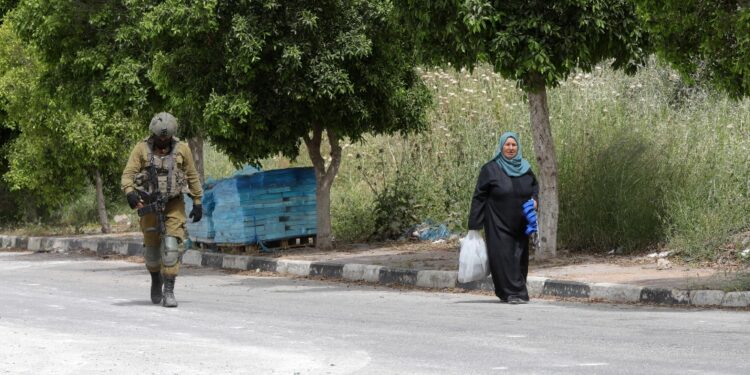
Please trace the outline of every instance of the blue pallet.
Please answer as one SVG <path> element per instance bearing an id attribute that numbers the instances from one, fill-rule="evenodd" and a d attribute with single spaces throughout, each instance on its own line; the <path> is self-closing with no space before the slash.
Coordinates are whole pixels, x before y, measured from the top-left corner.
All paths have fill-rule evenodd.
<path id="1" fill-rule="evenodd" d="M 314 168 L 288 168 L 248 174 L 239 174 L 229 178 L 213 181 L 204 186 L 204 217 L 199 223 L 192 223 L 188 219 L 187 228 L 190 239 L 195 242 L 230 244 L 249 244 L 315 235 L 317 222 L 316 187 Z M 192 208 L 192 199 L 185 197 L 187 214 Z"/>

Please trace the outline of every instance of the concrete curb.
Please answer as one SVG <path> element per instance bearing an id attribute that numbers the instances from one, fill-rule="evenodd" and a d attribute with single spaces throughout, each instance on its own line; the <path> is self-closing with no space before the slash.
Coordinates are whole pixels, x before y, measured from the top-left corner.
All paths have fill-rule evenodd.
<path id="1" fill-rule="evenodd" d="M 405 285 L 423 288 L 479 290 L 494 291 L 491 278 L 465 283 L 457 282 L 457 271 L 425 270 L 406 269 L 364 264 L 347 264 L 298 260 L 292 260 L 202 252 L 197 250 L 188 250 L 183 255 L 182 263 L 186 265 L 232 270 L 251 270 L 306 277 L 310 276 L 338 280 L 362 281 L 386 285 Z M 750 307 L 750 291 L 726 292 L 719 290 L 688 290 L 645 287 L 625 284 L 593 283 L 550 279 L 542 277 L 529 277 L 526 282 L 530 297 L 555 297 L 583 299 L 600 302 L 699 306 Z M 50 251 L 63 252 L 80 249 L 94 251 L 100 256 L 113 254 L 131 256 L 143 256 L 143 247 L 140 240 L 105 239 L 99 238 L 32 237 L 0 235 L 0 248 L 14 248 L 35 251 Z"/>

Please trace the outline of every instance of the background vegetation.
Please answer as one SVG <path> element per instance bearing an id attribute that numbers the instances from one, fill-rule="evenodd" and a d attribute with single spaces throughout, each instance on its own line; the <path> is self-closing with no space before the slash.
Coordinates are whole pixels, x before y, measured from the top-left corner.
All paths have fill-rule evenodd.
<path id="1" fill-rule="evenodd" d="M 750 225 L 747 213 L 750 208 L 749 189 L 750 101 L 736 101 L 698 85 L 686 85 L 673 70 L 654 61 L 634 77 L 596 67 L 592 74 L 577 74 L 550 93 L 551 122 L 559 153 L 561 194 L 560 247 L 575 251 L 631 251 L 664 245 L 688 259 L 710 259 L 737 246 L 732 241 Z M 333 224 L 335 237 L 341 241 L 356 241 L 393 236 L 422 221 L 447 222 L 457 232 L 465 229 L 466 213 L 480 166 L 492 157 L 500 133 L 512 129 L 521 133 L 525 157 L 534 162 L 527 108 L 522 92 L 484 66 L 471 73 L 439 69 L 422 69 L 421 74 L 435 95 L 436 105 L 430 114 L 430 130 L 418 136 L 367 137 L 360 143 L 344 145 L 342 168 L 333 188 Z"/>
<path id="2" fill-rule="evenodd" d="M 576 74 L 550 92 L 550 113 L 560 164 L 560 247 L 574 251 L 640 250 L 663 245 L 688 259 L 710 260 L 740 245 L 732 242 L 750 226 L 750 162 L 750 100 L 736 101 L 698 85 L 686 85 L 672 69 L 654 61 L 633 77 L 597 67 L 591 74 Z M 534 163 L 524 93 L 483 66 L 471 73 L 435 68 L 419 70 L 435 99 L 427 131 L 417 136 L 366 136 L 362 142 L 343 144 L 341 169 L 332 189 L 333 232 L 337 242 L 360 241 L 397 236 L 414 224 L 428 220 L 449 223 L 454 231 L 464 231 L 468 206 L 480 166 L 492 157 L 500 133 L 513 129 L 521 134 L 524 156 Z M 223 178 L 235 171 L 227 158 L 209 145 L 205 151 L 206 178 Z M 76 216 L 96 222 L 92 196 L 74 201 L 74 205 L 90 206 L 89 212 L 68 206 L 50 215 L 51 219 Z M 303 149 L 300 158 L 292 162 L 282 157 L 263 160 L 264 169 L 310 164 Z M 120 204 L 111 214 L 130 213 L 126 206 Z M 90 188 L 83 195 L 94 195 Z"/>

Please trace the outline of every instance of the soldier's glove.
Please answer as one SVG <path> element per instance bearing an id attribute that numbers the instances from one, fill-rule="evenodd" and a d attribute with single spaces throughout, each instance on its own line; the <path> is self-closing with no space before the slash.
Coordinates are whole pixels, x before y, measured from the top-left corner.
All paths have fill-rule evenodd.
<path id="1" fill-rule="evenodd" d="M 126 197 L 129 205 L 131 209 L 135 209 L 140 201 L 140 197 L 138 193 L 139 192 L 133 191 L 129 193 L 128 193 Z"/>
<path id="2" fill-rule="evenodd" d="M 202 206 L 201 204 L 198 204 L 194 205 L 188 217 L 193 219 L 193 221 L 191 222 L 195 223 L 200 221 L 202 217 L 203 213 Z"/>

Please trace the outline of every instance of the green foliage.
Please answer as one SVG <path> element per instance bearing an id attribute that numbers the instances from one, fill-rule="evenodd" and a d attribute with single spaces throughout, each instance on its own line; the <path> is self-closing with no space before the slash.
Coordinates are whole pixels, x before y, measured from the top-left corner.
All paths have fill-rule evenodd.
<path id="1" fill-rule="evenodd" d="M 52 220 L 62 225 L 69 226 L 74 228 L 74 233 L 79 234 L 83 233 L 83 229 L 86 225 L 97 221 L 97 212 L 95 202 L 92 198 L 95 193 L 93 188 L 89 187 L 86 189 L 82 189 L 82 191 L 78 191 L 79 195 L 74 200 L 63 206 L 52 215 Z"/>
<path id="2" fill-rule="evenodd" d="M 72 0 L 27 0 L 21 2 L 9 16 L 19 36 L 38 50 L 40 59 L 46 66 L 40 81 L 48 92 L 56 97 L 64 99 L 66 106 L 73 110 L 93 111 L 93 108 L 103 106 L 108 114 L 123 113 L 127 116 L 141 116 L 141 121 L 146 122 L 154 111 L 150 104 L 159 103 L 146 76 L 148 49 L 145 49 L 134 26 L 140 20 L 144 10 L 138 1 L 125 1 L 84 2 Z"/>
<path id="3" fill-rule="evenodd" d="M 431 99 L 414 70 L 415 61 L 404 29 L 394 20 L 392 3 L 387 0 L 309 1 L 190 1 L 122 0 L 102 2 L 82 2 L 74 0 L 25 0 L 9 16 L 19 37 L 34 47 L 42 67 L 38 73 L 39 91 L 54 99 L 55 125 L 42 122 L 52 135 L 71 143 L 71 160 L 93 162 L 109 175 L 111 155 L 100 155 L 86 145 L 95 142 L 121 156 L 118 141 L 133 139 L 132 123 L 144 123 L 156 109 L 172 111 L 181 121 L 183 136 L 202 135 L 230 157 L 234 163 L 257 162 L 266 157 L 281 154 L 293 159 L 298 156 L 303 137 L 318 139 L 324 129 L 334 154 L 341 139 L 360 139 L 365 133 L 384 134 L 416 132 L 426 127 L 425 110 Z M 17 184 L 49 180 L 49 176 L 17 176 Z M 328 159 L 331 170 L 328 181 L 332 181 L 339 164 Z M 91 172 L 88 163 L 75 169 Z M 315 158 L 320 170 L 324 163 Z M 327 205 L 320 214 L 327 215 Z"/>
<path id="4" fill-rule="evenodd" d="M 376 193 L 373 212 L 374 216 L 374 228 L 373 237 L 379 239 L 396 239 L 403 235 L 406 229 L 418 223 L 417 210 L 419 210 L 417 192 L 412 179 L 408 176 L 397 176 L 397 178 L 392 184 L 384 186 L 383 190 Z"/>
<path id="5" fill-rule="evenodd" d="M 706 79 L 729 93 L 731 97 L 740 98 L 750 94 L 750 68 L 747 63 L 750 59 L 750 8 L 746 2 L 734 0 L 707 1 L 699 0 L 637 0 L 638 9 L 652 37 L 656 51 L 667 60 L 688 79 L 693 79 L 697 76 Z"/>
<path id="6" fill-rule="evenodd" d="M 576 69 L 589 71 L 600 62 L 611 58 L 611 67 L 633 73 L 648 55 L 644 51 L 647 41 L 635 12 L 635 6 L 628 0 L 499 1 L 477 0 L 446 0 L 431 2 L 415 0 L 398 0 L 401 18 L 415 34 L 419 47 L 427 61 L 438 62 L 448 61 L 459 67 L 473 67 L 479 62 L 486 62 L 505 77 L 516 81 L 525 89 L 536 89 L 541 85 L 554 87 Z"/>
<path id="7" fill-rule="evenodd" d="M 332 189 L 331 197 L 332 201 L 331 209 L 332 223 L 332 231 L 337 241 L 350 242 L 366 240 L 370 239 L 374 231 L 375 225 L 373 193 L 367 186 L 356 186 L 357 182 L 352 180 L 344 181 L 340 177 L 336 183 L 336 189 Z M 365 185 L 364 181 L 359 180 L 360 184 Z"/>
<path id="8" fill-rule="evenodd" d="M 214 144 L 238 162 L 256 162 L 265 157 L 279 153 L 294 159 L 298 154 L 301 141 L 316 125 L 335 130 L 342 137 L 358 138 L 366 132 L 383 133 L 417 130 L 424 127 L 423 108 L 428 104 L 428 96 L 415 73 L 398 26 L 391 21 L 391 9 L 388 1 L 325 1 L 312 4 L 305 1 L 271 2 L 200 2 L 200 7 L 192 2 L 166 1 L 148 8 L 137 28 L 155 49 L 150 78 L 175 109 L 197 123 Z"/>
<path id="9" fill-rule="evenodd" d="M 38 203 L 51 208 L 61 205 L 78 196 L 82 188 L 90 184 L 95 170 L 100 169 L 109 193 L 114 195 L 119 179 L 119 171 L 128 153 L 128 140 L 135 131 L 134 124 L 117 113 L 111 114 L 99 98 L 94 98 L 87 110 L 77 110 L 65 98 L 48 91 L 41 83 L 48 72 L 48 66 L 41 62 L 36 50 L 32 48 L 26 48 L 12 30 L 12 22 L 5 22 L 0 29 L 0 37 L 3 41 L 0 51 L 0 107 L 4 113 L 4 126 L 16 132 L 16 137 L 3 146 L 8 163 L 8 172 L 3 176 L 13 190 L 25 190 L 39 198 Z"/>
<path id="10" fill-rule="evenodd" d="M 733 102 L 726 97 L 697 88 L 682 97 L 682 105 L 674 105 L 675 93 L 684 90 L 685 84 L 674 71 L 661 64 L 651 63 L 633 77 L 595 67 L 591 73 L 577 72 L 550 92 L 551 119 L 559 155 L 560 201 L 560 247 L 572 250 L 636 250 L 661 244 L 689 259 L 713 259 L 734 235 L 750 229 L 750 200 L 748 158 L 750 127 L 750 101 Z M 485 66 L 480 66 L 472 73 L 432 69 L 422 72 L 423 79 L 431 89 L 438 105 L 429 114 L 431 127 L 422 134 L 407 138 L 388 136 L 366 137 L 363 142 L 344 145 L 344 162 L 334 188 L 332 215 L 336 237 L 362 241 L 375 230 L 374 209 L 375 195 L 361 176 L 378 174 L 377 184 L 391 184 L 396 174 L 408 170 L 409 179 L 416 182 L 416 216 L 422 221 L 450 222 L 457 231 L 465 230 L 468 209 L 480 166 L 491 158 L 500 134 L 507 130 L 519 131 L 524 148 L 524 156 L 535 164 L 523 92 Z"/>
<path id="11" fill-rule="evenodd" d="M 403 235 L 408 228 L 419 223 L 421 211 L 424 206 L 419 197 L 425 198 L 430 196 L 418 190 L 419 185 L 414 172 L 403 163 L 406 159 L 406 154 L 399 155 L 400 163 L 392 174 L 386 172 L 385 149 L 381 148 L 378 153 L 380 160 L 380 165 L 368 171 L 362 167 L 362 157 L 358 154 L 359 165 L 358 170 L 370 189 L 373 196 L 372 218 L 374 228 L 371 232 L 369 237 L 380 240 L 389 239 L 396 239 Z"/>
<path id="12" fill-rule="evenodd" d="M 2 23 L 5 17 L 5 15 L 15 7 L 19 1 L 17 0 L 0 0 L 0 24 Z"/>

